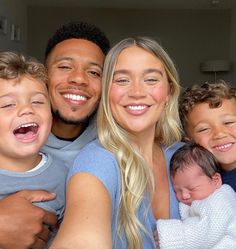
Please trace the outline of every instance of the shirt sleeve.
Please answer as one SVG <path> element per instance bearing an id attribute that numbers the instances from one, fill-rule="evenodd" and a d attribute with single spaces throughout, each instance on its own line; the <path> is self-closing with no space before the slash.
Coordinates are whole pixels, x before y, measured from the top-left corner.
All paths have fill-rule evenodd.
<path id="1" fill-rule="evenodd" d="M 115 158 L 112 153 L 99 146 L 98 143 L 93 142 L 82 149 L 77 156 L 72 167 L 69 172 L 68 179 L 72 176 L 76 174 L 81 172 L 90 174 L 96 177 L 105 187 L 108 191 L 113 204 L 117 196 L 117 191 L 119 191 L 119 172 L 118 165 Z"/>

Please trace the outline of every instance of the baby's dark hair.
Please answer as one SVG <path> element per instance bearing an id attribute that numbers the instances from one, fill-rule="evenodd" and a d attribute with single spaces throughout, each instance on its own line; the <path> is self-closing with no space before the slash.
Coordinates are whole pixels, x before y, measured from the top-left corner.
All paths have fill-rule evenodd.
<path id="1" fill-rule="evenodd" d="M 195 106 L 201 103 L 208 103 L 210 108 L 217 108 L 221 106 L 222 104 L 222 100 L 227 99 L 232 99 L 236 100 L 236 88 L 235 88 L 228 83 L 222 80 L 218 80 L 217 82 L 198 84 L 194 85 L 191 87 L 186 89 L 181 95 L 179 101 L 179 112 L 182 125 L 185 132 L 187 131 L 187 126 L 188 120 L 187 115 L 192 111 Z"/>
<path id="2" fill-rule="evenodd" d="M 59 27 L 49 40 L 46 47 L 45 54 L 45 61 L 47 60 L 48 56 L 55 46 L 62 41 L 75 38 L 76 39 L 82 39 L 90 41 L 96 44 L 102 51 L 105 55 L 106 55 L 110 48 L 110 44 L 108 39 L 104 33 L 97 27 L 91 24 L 89 24 L 85 22 L 70 22 L 68 23 L 63 25 Z"/>
<path id="3" fill-rule="evenodd" d="M 202 170 L 204 174 L 211 178 L 213 177 L 215 173 L 219 173 L 220 172 L 220 168 L 219 164 L 213 154 L 203 147 L 197 144 L 193 143 L 187 143 L 182 147 L 180 148 L 176 151 L 171 159 L 170 164 L 170 174 L 173 178 L 175 176 L 177 172 L 182 171 L 187 168 L 192 166 L 193 163 L 198 165 Z"/>
<path id="4" fill-rule="evenodd" d="M 46 69 L 44 65 L 36 60 L 36 59 L 32 57 L 28 57 L 22 54 L 15 53 L 13 52 L 8 51 L 6 52 L 0 52 L 0 78 L 7 80 L 15 79 L 19 80 L 22 76 L 27 75 L 32 77 L 33 78 L 42 82 L 46 85 L 48 81 L 48 78 Z"/>

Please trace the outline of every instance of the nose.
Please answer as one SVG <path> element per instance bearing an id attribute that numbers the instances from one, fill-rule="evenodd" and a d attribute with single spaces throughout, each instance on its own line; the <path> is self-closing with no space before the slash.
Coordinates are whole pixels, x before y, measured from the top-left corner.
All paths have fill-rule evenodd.
<path id="1" fill-rule="evenodd" d="M 182 200 L 186 200 L 190 199 L 191 195 L 190 194 L 187 190 L 185 190 L 181 192 L 181 196 Z"/>
<path id="2" fill-rule="evenodd" d="M 73 69 L 70 73 L 68 77 L 68 82 L 73 84 L 86 85 L 88 84 L 88 78 L 87 80 L 86 70 L 82 68 L 77 68 Z"/>
<path id="3" fill-rule="evenodd" d="M 18 115 L 20 116 L 33 114 L 34 112 L 33 108 L 30 103 L 28 103 L 23 105 L 19 108 Z"/>
<path id="4" fill-rule="evenodd" d="M 133 82 L 130 86 L 129 91 L 129 96 L 132 97 L 137 98 L 141 98 L 146 96 L 146 93 L 144 85 L 143 86 L 142 82 L 137 81 Z"/>
<path id="5" fill-rule="evenodd" d="M 220 139 L 226 136 L 226 133 L 224 127 L 220 126 L 215 126 L 213 129 L 213 133 L 212 131 L 213 135 L 213 138 L 216 139 Z"/>

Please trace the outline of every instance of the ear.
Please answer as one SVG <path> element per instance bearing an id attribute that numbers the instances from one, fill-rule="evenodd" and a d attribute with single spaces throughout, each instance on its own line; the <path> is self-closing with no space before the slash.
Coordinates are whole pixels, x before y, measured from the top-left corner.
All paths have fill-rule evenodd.
<path id="1" fill-rule="evenodd" d="M 215 173 L 212 178 L 214 182 L 216 187 L 219 188 L 222 184 L 222 179 L 220 173 Z"/>

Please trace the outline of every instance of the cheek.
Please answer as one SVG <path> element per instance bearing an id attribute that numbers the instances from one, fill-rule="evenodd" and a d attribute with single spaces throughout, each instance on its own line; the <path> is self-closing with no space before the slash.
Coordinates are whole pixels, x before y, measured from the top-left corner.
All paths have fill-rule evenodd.
<path id="1" fill-rule="evenodd" d="M 151 95 L 153 99 L 155 99 L 156 102 L 164 102 L 168 101 L 169 97 L 168 90 L 166 87 L 155 87 L 153 88 L 148 90 L 150 95 Z"/>
<path id="2" fill-rule="evenodd" d="M 123 89 L 122 88 L 117 86 L 118 85 L 113 84 L 111 87 L 109 94 L 109 102 L 112 110 L 113 112 L 113 110 L 117 104 L 121 102 L 125 93 Z"/>

